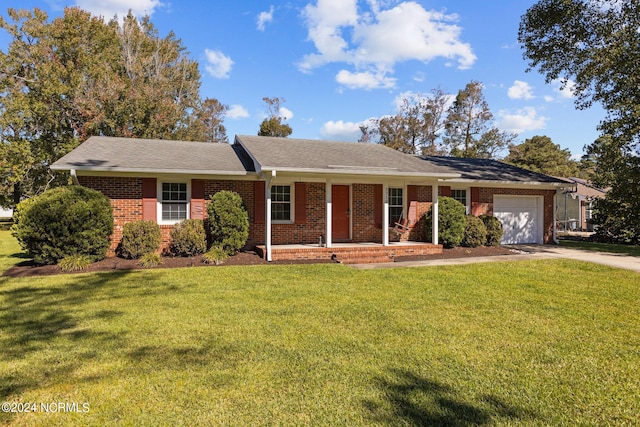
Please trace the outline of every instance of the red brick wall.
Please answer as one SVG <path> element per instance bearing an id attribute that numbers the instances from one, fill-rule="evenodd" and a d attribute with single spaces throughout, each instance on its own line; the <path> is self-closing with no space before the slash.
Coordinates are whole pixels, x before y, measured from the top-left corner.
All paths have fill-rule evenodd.
<path id="1" fill-rule="evenodd" d="M 351 188 L 352 192 L 352 206 L 351 210 L 352 216 L 352 240 L 355 242 L 371 242 L 382 243 L 382 229 L 376 226 L 374 203 L 374 193 L 376 186 L 373 184 L 353 184 Z"/>
<path id="2" fill-rule="evenodd" d="M 78 179 L 80 184 L 86 187 L 94 189 L 103 193 L 109 198 L 113 209 L 114 223 L 114 232 L 111 237 L 111 245 L 109 249 L 109 254 L 112 255 L 122 238 L 122 231 L 125 223 L 142 219 L 142 178 L 111 177 L 89 176 L 79 176 Z"/>
<path id="3" fill-rule="evenodd" d="M 311 244 L 318 243 L 321 234 L 326 239 L 326 229 L 325 225 L 326 213 L 326 207 L 325 184 L 308 182 L 306 185 L 306 217 L 304 223 L 282 224 L 272 224 L 272 244 Z M 266 224 L 257 224 L 257 226 L 252 228 L 254 243 L 265 243 L 265 237 Z M 292 190 L 296 187 L 292 184 Z"/>
<path id="4" fill-rule="evenodd" d="M 114 217 L 114 232 L 111 238 L 112 243 L 110 249 L 112 255 L 122 236 L 122 230 L 125 223 L 142 219 L 142 178 L 79 176 L 79 181 L 81 185 L 98 190 L 111 199 Z M 320 234 L 326 238 L 325 233 L 326 203 L 325 184 L 308 182 L 306 186 L 306 217 L 304 223 L 292 224 L 272 224 L 272 244 L 313 244 L 318 242 Z M 374 207 L 374 184 L 356 184 L 351 185 L 352 197 L 352 241 L 357 242 L 382 242 L 382 229 L 376 225 Z M 265 223 L 256 224 L 254 208 L 254 181 L 226 181 L 204 180 L 205 205 L 209 203 L 210 196 L 221 190 L 235 191 L 243 198 L 249 216 L 250 228 L 248 247 L 264 243 Z M 554 190 L 490 188 L 479 188 L 479 196 L 475 210 L 478 214 L 493 214 L 493 195 L 524 195 L 544 197 L 544 243 L 551 243 L 553 234 L 553 204 Z M 432 186 L 415 186 L 415 194 L 418 202 L 417 223 L 412 230 L 401 237 L 402 240 L 423 240 L 425 226 L 423 216 L 432 205 Z M 161 228 L 162 234 L 163 248 L 168 247 L 172 226 L 164 224 Z"/>

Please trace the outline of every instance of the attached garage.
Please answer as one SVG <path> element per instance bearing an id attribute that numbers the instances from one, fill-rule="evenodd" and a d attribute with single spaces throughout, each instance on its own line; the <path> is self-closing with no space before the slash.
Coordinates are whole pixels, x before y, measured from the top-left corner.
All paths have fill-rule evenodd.
<path id="1" fill-rule="evenodd" d="M 499 219 L 503 226 L 504 233 L 501 244 L 543 244 L 543 197 L 535 196 L 518 196 L 494 195 L 493 208 L 494 216 Z"/>

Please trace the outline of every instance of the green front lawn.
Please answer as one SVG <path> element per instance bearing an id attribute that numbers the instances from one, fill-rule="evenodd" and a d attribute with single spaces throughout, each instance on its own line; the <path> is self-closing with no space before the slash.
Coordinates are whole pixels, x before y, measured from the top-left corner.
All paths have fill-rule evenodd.
<path id="1" fill-rule="evenodd" d="M 42 278 L 0 279 L 0 402 L 77 403 L 81 413 L 62 412 L 18 414 L 0 413 L 0 424 L 25 425 L 430 425 L 612 425 L 635 424 L 640 411 L 638 371 L 640 357 L 640 274 L 561 259 L 489 264 L 362 271 L 339 265 L 219 267 L 66 275 Z M 15 245 L 0 231 L 0 262 L 4 268 L 17 261 Z"/>
<path id="2" fill-rule="evenodd" d="M 605 252 L 625 254 L 633 256 L 640 256 L 640 247 L 632 245 L 625 245 L 601 243 L 586 241 L 581 241 L 561 239 L 559 241 L 561 246 L 577 249 Z"/>

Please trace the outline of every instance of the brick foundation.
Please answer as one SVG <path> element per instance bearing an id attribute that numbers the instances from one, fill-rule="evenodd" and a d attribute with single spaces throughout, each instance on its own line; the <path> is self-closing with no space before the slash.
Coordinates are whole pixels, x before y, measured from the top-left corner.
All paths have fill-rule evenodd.
<path id="1" fill-rule="evenodd" d="M 361 263 L 384 262 L 392 262 L 395 257 L 441 254 L 443 250 L 442 245 L 426 244 L 402 244 L 387 246 L 367 246 L 369 245 L 343 247 L 345 246 L 328 248 L 324 247 L 295 247 L 291 248 L 285 247 L 272 247 L 271 255 L 273 261 L 284 260 L 333 260 L 343 263 Z M 258 245 L 256 248 L 262 257 L 266 257 L 266 250 L 264 245 Z"/>

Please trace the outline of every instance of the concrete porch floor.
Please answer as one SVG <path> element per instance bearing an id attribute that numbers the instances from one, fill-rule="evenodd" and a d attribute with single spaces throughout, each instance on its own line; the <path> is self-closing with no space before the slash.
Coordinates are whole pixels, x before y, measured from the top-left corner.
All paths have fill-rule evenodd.
<path id="1" fill-rule="evenodd" d="M 331 248 L 321 247 L 317 244 L 302 244 L 272 245 L 272 260 L 298 260 L 302 259 L 313 260 L 330 259 L 344 263 L 366 263 L 389 262 L 399 256 L 423 255 L 442 254 L 442 246 L 423 242 L 407 241 L 403 242 L 392 242 L 387 246 L 372 242 L 364 242 L 334 243 Z M 263 258 L 267 255 L 265 245 L 258 245 L 257 250 Z"/>

